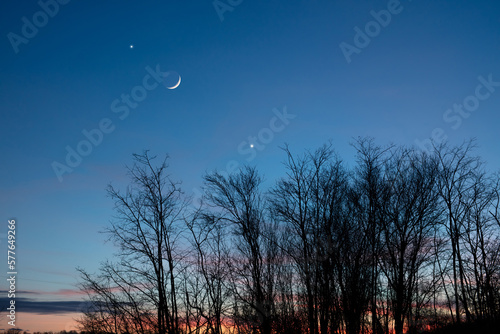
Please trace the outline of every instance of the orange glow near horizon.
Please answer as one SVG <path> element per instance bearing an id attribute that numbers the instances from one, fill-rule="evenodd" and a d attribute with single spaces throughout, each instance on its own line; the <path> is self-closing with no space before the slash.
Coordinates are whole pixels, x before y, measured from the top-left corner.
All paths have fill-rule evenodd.
<path id="1" fill-rule="evenodd" d="M 32 333 L 37 332 L 49 332 L 47 331 L 58 332 L 64 330 L 68 331 L 73 330 L 77 330 L 77 322 L 74 320 L 81 316 L 81 313 L 49 314 L 28 313 L 22 312 L 16 312 L 16 328 L 20 328 L 24 331 L 28 331 Z M 12 328 L 8 323 L 9 319 L 4 316 L 0 327 L 6 330 Z"/>
<path id="2" fill-rule="evenodd" d="M 80 313 L 50 314 L 43 314 L 19 312 L 16 315 L 16 328 L 20 328 L 24 331 L 29 331 L 30 333 L 39 332 L 58 332 L 63 330 L 67 331 L 78 330 L 78 323 L 74 320 L 79 318 L 83 315 Z M 231 320 L 227 318 L 223 318 L 222 321 L 223 333 L 230 332 L 230 330 L 234 325 Z M 2 322 L 0 325 L 0 329 L 5 330 L 12 328 L 6 323 L 10 320 L 4 316 L 2 318 Z M 369 310 L 365 316 L 365 322 L 370 323 L 371 318 Z M 393 323 L 392 325 L 392 318 L 389 327 L 390 334 L 394 332 Z M 434 327 L 430 324 L 426 324 L 426 329 L 429 330 Z M 439 307 L 440 312 L 447 311 L 445 307 Z M 408 329 L 406 322 L 404 332 L 406 333 Z"/>

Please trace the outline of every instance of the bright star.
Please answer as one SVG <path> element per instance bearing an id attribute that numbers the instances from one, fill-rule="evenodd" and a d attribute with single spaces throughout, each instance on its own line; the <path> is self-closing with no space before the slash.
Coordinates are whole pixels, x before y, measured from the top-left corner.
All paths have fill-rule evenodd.
<path id="1" fill-rule="evenodd" d="M 130 45 L 131 50 L 134 46 L 135 45 Z"/>

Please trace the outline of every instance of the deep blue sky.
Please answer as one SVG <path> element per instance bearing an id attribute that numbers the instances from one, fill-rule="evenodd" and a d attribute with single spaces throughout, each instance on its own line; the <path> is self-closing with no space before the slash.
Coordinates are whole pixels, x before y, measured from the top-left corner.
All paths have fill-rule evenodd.
<path id="1" fill-rule="evenodd" d="M 390 143 L 409 145 L 429 137 L 434 129 L 440 128 L 454 144 L 471 137 L 477 137 L 478 149 L 492 171 L 500 169 L 499 149 L 500 87 L 482 88 L 480 94 L 489 94 L 456 129 L 458 113 L 447 114 L 455 121 L 447 122 L 442 117 L 455 103 L 472 102 L 480 76 L 500 83 L 500 3 L 496 1 L 460 1 L 402 0 L 398 7 L 395 1 L 304 0 L 300 1 L 245 1 L 219 16 L 212 1 L 72 1 L 59 7 L 59 12 L 38 28 L 38 33 L 15 51 L 9 39 L 9 32 L 22 36 L 23 16 L 31 22 L 41 8 L 37 2 L 8 0 L 0 4 L 0 109 L 0 212 L 3 221 L 0 234 L 7 232 L 7 219 L 14 217 L 18 220 L 18 287 L 26 292 L 21 297 L 42 301 L 77 300 L 70 292 L 76 282 L 76 265 L 95 270 L 98 262 L 110 257 L 113 250 L 99 233 L 111 218 L 113 206 L 104 189 L 109 182 L 118 185 L 127 184 L 124 165 L 132 163 L 131 155 L 147 149 L 156 154 L 169 153 L 172 177 L 183 181 L 186 194 L 201 185 L 201 177 L 206 170 L 223 169 L 233 160 L 241 164 L 251 155 L 239 153 L 237 146 L 250 151 L 247 136 L 254 136 L 268 127 L 274 116 L 273 109 L 297 115 L 261 149 L 250 163 L 261 170 L 270 184 L 283 170 L 280 164 L 284 157 L 278 147 L 288 142 L 295 153 L 315 148 L 330 140 L 348 164 L 353 164 L 354 151 L 349 145 L 356 136 L 372 136 L 382 145 Z M 158 85 L 123 121 L 110 108 L 113 101 L 143 82 L 147 66 L 155 68 L 158 63 L 162 71 L 175 71 L 183 78 L 180 87 L 170 90 Z M 109 118 L 115 127 L 71 173 L 65 174 L 61 183 L 51 167 L 54 161 L 64 164 L 68 145 L 74 149 L 84 138 L 82 131 L 96 128 L 103 118 Z M 396 8 L 389 23 L 372 37 L 369 44 L 352 55 L 349 64 L 339 46 L 343 42 L 355 46 L 355 27 L 362 29 L 375 18 L 369 13 L 387 9 L 389 3 Z M 0 251 L 6 252 L 6 239 L 0 235 Z"/>

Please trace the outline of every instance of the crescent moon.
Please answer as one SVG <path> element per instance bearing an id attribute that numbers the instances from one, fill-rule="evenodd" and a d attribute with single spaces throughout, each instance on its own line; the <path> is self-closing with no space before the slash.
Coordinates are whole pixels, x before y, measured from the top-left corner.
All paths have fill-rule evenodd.
<path id="1" fill-rule="evenodd" d="M 171 90 L 175 89 L 180 85 L 181 81 L 181 76 L 176 72 L 169 72 L 168 71 L 167 76 L 173 73 L 177 74 L 179 77 L 178 81 L 175 85 L 171 86 L 169 86 L 165 84 L 165 86 L 167 89 L 171 89 Z"/>

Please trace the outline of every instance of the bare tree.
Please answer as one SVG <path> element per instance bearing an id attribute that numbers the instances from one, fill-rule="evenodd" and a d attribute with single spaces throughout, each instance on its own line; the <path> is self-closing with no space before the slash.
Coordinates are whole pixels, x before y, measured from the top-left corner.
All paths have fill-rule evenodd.
<path id="1" fill-rule="evenodd" d="M 156 310 L 156 323 L 155 327 L 160 334 L 169 333 L 180 333 L 177 275 L 180 270 L 181 252 L 177 245 L 183 225 L 182 216 L 187 204 L 178 185 L 166 173 L 168 156 L 158 166 L 152 165 L 155 157 L 151 157 L 146 150 L 142 155 L 134 155 L 135 164 L 129 170 L 131 184 L 124 193 L 109 185 L 108 194 L 115 202 L 116 217 L 107 230 L 109 237 L 119 248 L 118 261 L 115 265 L 104 266 L 102 273 L 106 279 L 121 287 L 120 295 L 130 295 L 126 303 L 132 303 L 139 298 L 145 309 Z M 82 279 L 96 296 L 95 303 L 107 300 L 107 294 L 114 285 L 103 285 L 92 280 L 91 276 L 84 273 Z M 128 331 L 128 327 L 118 332 Z"/>
<path id="2" fill-rule="evenodd" d="M 402 333 L 406 322 L 409 327 L 413 326 L 413 304 L 416 300 L 415 294 L 419 293 L 418 285 L 421 272 L 427 264 L 431 263 L 432 255 L 432 242 L 433 230 L 438 223 L 441 215 L 438 204 L 438 195 L 436 188 L 438 182 L 436 165 L 433 160 L 422 154 L 410 150 L 402 149 L 389 159 L 385 168 L 386 175 L 385 180 L 389 183 L 388 194 L 383 207 L 382 235 L 385 246 L 383 255 L 380 263 L 391 294 L 390 302 L 395 325 L 394 328 L 396 333 Z"/>
<path id="3" fill-rule="evenodd" d="M 363 303 L 364 298 L 350 299 L 347 295 L 352 292 L 351 296 L 358 293 L 363 278 L 355 272 L 359 269 L 360 262 L 355 262 L 355 270 L 348 259 L 351 254 L 349 250 L 338 245 L 347 240 L 347 202 L 349 183 L 348 175 L 329 145 L 325 145 L 314 152 L 295 158 L 287 147 L 283 148 L 288 157 L 285 165 L 287 169 L 287 176 L 279 181 L 272 191 L 271 206 L 274 217 L 282 222 L 288 237 L 281 246 L 295 264 L 300 281 L 298 297 L 304 300 L 307 317 L 307 329 L 309 333 L 327 333 L 341 330 L 343 324 L 341 315 L 343 310 L 349 331 L 359 331 L 360 319 L 365 307 L 358 307 L 358 302 Z"/>
<path id="4" fill-rule="evenodd" d="M 470 211 L 474 199 L 471 193 L 474 189 L 476 180 L 475 173 L 481 170 L 482 163 L 478 157 L 471 156 L 474 146 L 474 142 L 470 141 L 457 147 L 450 148 L 445 143 L 435 148 L 435 153 L 438 163 L 440 175 L 439 180 L 439 192 L 444 208 L 446 215 L 446 219 L 445 228 L 451 244 L 452 266 L 452 283 L 455 299 L 455 321 L 459 323 L 461 320 L 461 305 L 466 315 L 466 321 L 471 321 L 471 315 L 466 291 L 467 285 L 465 274 L 465 266 L 461 246 L 462 236 L 465 232 L 464 223 Z"/>
<path id="5" fill-rule="evenodd" d="M 231 275 L 226 264 L 230 257 L 228 242 L 226 236 L 228 229 L 225 224 L 221 224 L 215 216 L 208 213 L 204 214 L 199 213 L 186 223 L 191 235 L 190 239 L 192 247 L 194 263 L 191 270 L 186 272 L 186 282 L 191 282 L 186 290 L 186 296 L 187 308 L 197 313 L 204 321 L 196 320 L 196 329 L 205 328 L 207 333 L 214 334 L 220 334 L 225 330 L 224 321 L 231 306 L 232 294 L 229 285 Z"/>
<path id="6" fill-rule="evenodd" d="M 82 269 L 79 269 L 82 279 L 81 289 L 87 293 L 89 301 L 89 307 L 84 311 L 84 315 L 79 321 L 81 330 L 91 332 L 127 333 L 131 332 L 138 333 L 146 333 L 153 328 L 157 329 L 157 318 L 155 313 L 151 306 L 151 299 L 148 295 L 147 287 L 137 280 L 137 278 L 123 266 L 108 262 L 104 262 L 101 266 L 98 274 L 90 274 Z"/>
<path id="7" fill-rule="evenodd" d="M 80 270 L 83 290 L 88 293 L 89 306 L 80 322 L 86 332 L 161 334 L 301 334 L 417 333 L 427 326 L 438 327 L 448 322 L 500 319 L 500 174 L 489 174 L 480 159 L 472 155 L 474 146 L 472 141 L 457 147 L 439 145 L 431 154 L 420 153 L 413 149 L 393 146 L 382 148 L 369 138 L 359 138 L 354 145 L 357 155 L 355 168 L 348 169 L 329 144 L 295 157 L 288 147 L 284 147 L 286 172 L 266 194 L 261 188 L 264 181 L 255 168 L 244 167 L 229 176 L 214 172 L 204 175 L 204 199 L 198 208 L 189 209 L 178 184 L 167 175 L 167 157 L 156 165 L 148 152 L 134 156 L 135 163 L 129 170 L 131 185 L 123 192 L 110 185 L 107 192 L 115 202 L 116 215 L 106 233 L 119 249 L 115 260 L 103 263 L 96 275 Z"/>
<path id="8" fill-rule="evenodd" d="M 267 334 L 272 332 L 272 316 L 274 312 L 274 302 L 275 298 L 274 285 L 275 278 L 273 243 L 266 237 L 265 204 L 259 188 L 263 180 L 254 168 L 245 167 L 238 172 L 227 177 L 217 172 L 205 175 L 205 196 L 207 205 L 212 208 L 214 214 L 219 222 L 228 224 L 235 238 L 232 246 L 237 250 L 227 264 L 235 275 L 233 282 L 233 291 L 241 303 L 240 308 L 247 311 L 239 314 L 247 319 L 252 330 Z"/>
<path id="9" fill-rule="evenodd" d="M 312 217 L 313 213 L 313 180 L 319 171 L 311 164 L 310 155 L 306 155 L 295 159 L 289 149 L 285 146 L 284 150 L 287 155 L 287 160 L 285 164 L 287 171 L 287 177 L 280 180 L 272 191 L 271 203 L 273 215 L 284 224 L 288 239 L 285 246 L 288 254 L 293 260 L 297 268 L 303 289 L 305 290 L 303 299 L 307 309 L 307 329 L 310 334 L 316 334 L 318 330 L 317 301 L 316 268 L 315 245 L 317 233 Z M 320 166 L 330 153 L 326 148 L 317 154 L 322 156 Z"/>
<path id="10" fill-rule="evenodd" d="M 352 216 L 363 229 L 363 233 L 361 239 L 368 242 L 367 249 L 369 260 L 370 276 L 368 281 L 369 287 L 369 295 L 370 321 L 373 333 L 379 333 L 388 332 L 388 320 L 383 326 L 380 315 L 384 314 L 387 320 L 388 311 L 379 310 L 380 301 L 384 299 L 381 293 L 380 272 L 380 258 L 384 245 L 382 241 L 382 216 L 383 211 L 382 208 L 386 201 L 388 184 L 384 179 L 384 167 L 386 160 L 391 157 L 393 146 L 388 146 L 386 149 L 376 145 L 372 138 L 358 138 L 353 145 L 357 152 L 357 161 L 351 193 Z"/>

